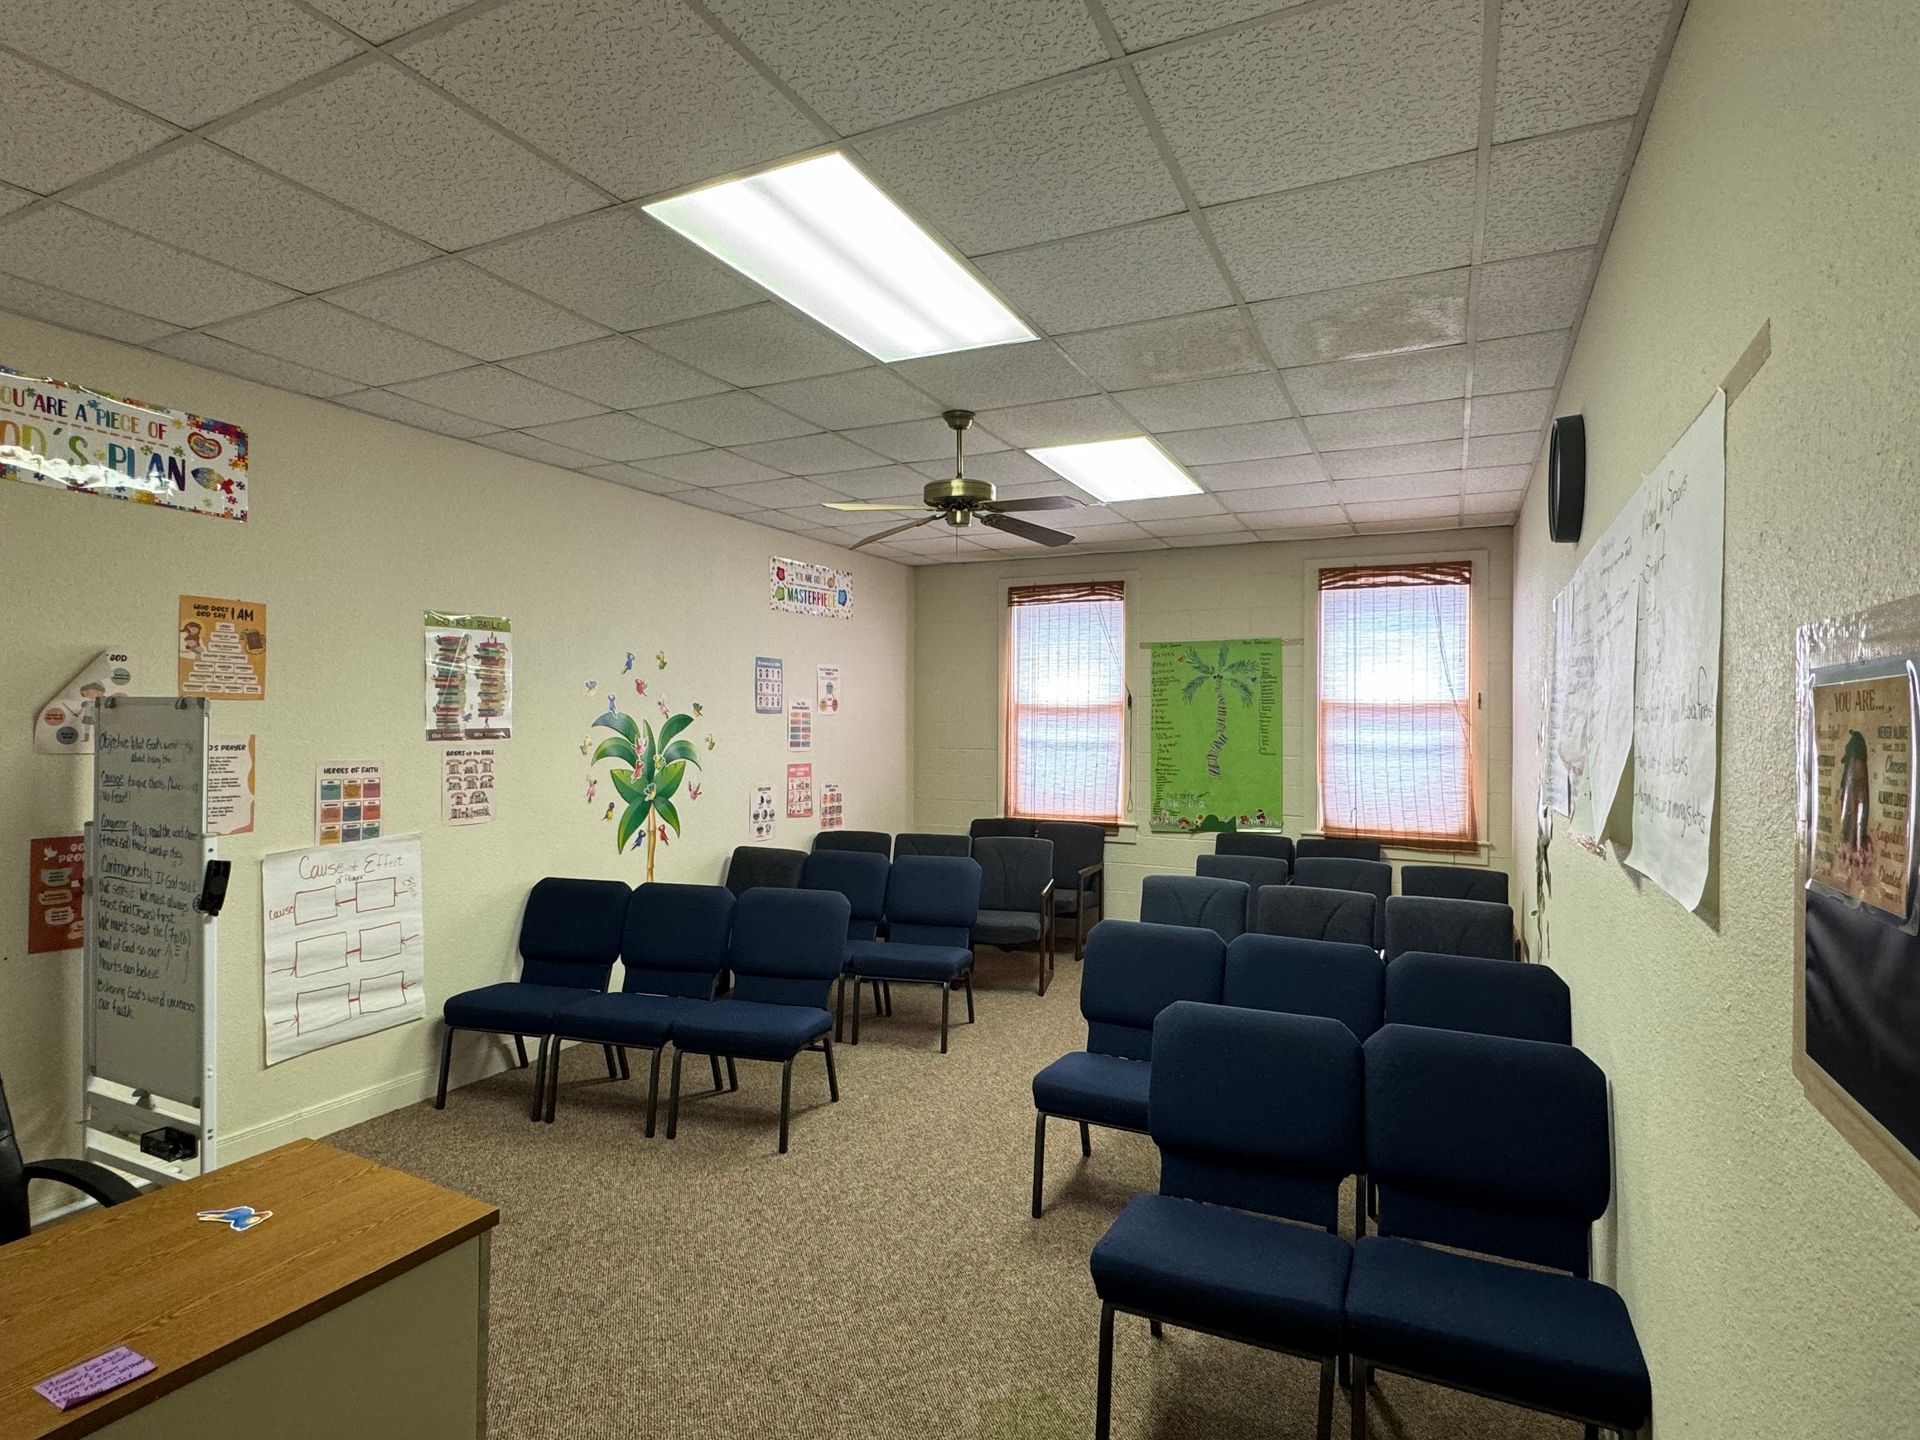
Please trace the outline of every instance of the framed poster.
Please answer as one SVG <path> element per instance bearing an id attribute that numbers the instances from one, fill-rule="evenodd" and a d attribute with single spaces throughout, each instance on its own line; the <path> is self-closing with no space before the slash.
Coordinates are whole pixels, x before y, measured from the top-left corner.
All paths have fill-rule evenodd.
<path id="1" fill-rule="evenodd" d="M 1852 899 L 1902 926 L 1912 927 L 1914 822 L 1910 783 L 1914 754 L 1912 731 L 1916 681 L 1916 663 L 1910 659 L 1826 668 L 1814 673 L 1811 695 L 1814 760 L 1811 833 L 1807 838 L 1810 888 L 1841 899 Z"/>

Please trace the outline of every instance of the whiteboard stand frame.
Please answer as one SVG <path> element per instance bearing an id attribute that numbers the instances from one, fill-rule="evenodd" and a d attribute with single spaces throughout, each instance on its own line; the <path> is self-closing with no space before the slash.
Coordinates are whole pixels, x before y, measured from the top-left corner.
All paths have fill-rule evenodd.
<path id="1" fill-rule="evenodd" d="M 100 906 L 100 877 L 96 870 L 95 821 L 84 825 L 87 862 L 83 988 L 83 1156 L 152 1184 L 167 1184 L 191 1178 L 217 1168 L 217 1064 L 218 1048 L 217 919 L 197 912 L 192 951 L 198 962 L 199 1069 L 200 1095 L 176 1098 L 130 1087 L 97 1076 L 95 1011 L 96 919 Z M 217 858 L 215 837 L 206 831 L 204 778 L 210 725 L 209 703 L 203 697 L 161 699 L 107 696 L 97 703 L 106 709 L 160 704 L 199 711 L 203 784 L 199 827 L 200 873 L 204 879 L 207 862 Z M 160 1126 L 172 1126 L 196 1137 L 196 1159 L 172 1163 L 140 1150 L 139 1135 Z"/>

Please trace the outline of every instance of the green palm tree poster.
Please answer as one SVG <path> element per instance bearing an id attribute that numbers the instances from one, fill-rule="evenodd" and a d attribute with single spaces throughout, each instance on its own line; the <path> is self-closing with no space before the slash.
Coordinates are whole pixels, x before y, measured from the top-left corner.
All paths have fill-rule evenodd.
<path id="1" fill-rule="evenodd" d="M 1151 712 L 1152 768 L 1150 827 L 1154 832 L 1183 833 L 1280 826 L 1282 814 L 1281 642 L 1268 639 L 1162 643 L 1151 645 Z"/>

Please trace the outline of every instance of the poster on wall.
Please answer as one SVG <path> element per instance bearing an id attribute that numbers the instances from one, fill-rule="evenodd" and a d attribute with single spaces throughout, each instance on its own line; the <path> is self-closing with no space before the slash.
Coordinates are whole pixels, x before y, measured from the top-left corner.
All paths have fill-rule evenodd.
<path id="1" fill-rule="evenodd" d="M 463 826 L 487 823 L 493 819 L 496 753 L 495 747 L 448 746 L 442 753 L 442 814 L 444 823 Z"/>
<path id="2" fill-rule="evenodd" d="M 777 611 L 830 618 L 850 618 L 852 603 L 852 577 L 850 572 L 781 557 L 772 557 L 770 561 L 770 608 Z"/>
<path id="3" fill-rule="evenodd" d="M 789 704 L 788 735 L 788 749 L 793 750 L 807 750 L 811 748 L 812 734 L 812 707 L 809 701 L 796 699 Z"/>
<path id="4" fill-rule="evenodd" d="M 843 796 L 841 786 L 835 783 L 826 782 L 821 785 L 820 798 L 820 829 L 837 829 L 843 827 Z"/>
<path id="5" fill-rule="evenodd" d="M 430 611 L 425 614 L 426 693 L 427 719 L 425 738 L 431 741 L 507 739 L 512 733 L 512 665 L 510 623 L 505 617 Z"/>
<path id="6" fill-rule="evenodd" d="M 0 477 L 245 522 L 248 512 L 248 441 L 246 431 L 233 424 L 99 392 L 62 380 L 33 377 L 0 365 Z"/>
<path id="7" fill-rule="evenodd" d="M 762 656 L 755 659 L 754 708 L 756 713 L 777 715 L 784 712 L 783 665 L 782 659 Z"/>
<path id="8" fill-rule="evenodd" d="M 379 838 L 382 832 L 383 782 L 380 763 L 336 761 L 319 765 L 316 775 L 315 826 L 316 844 L 323 846 L 352 843 Z"/>
<path id="9" fill-rule="evenodd" d="M 750 803 L 750 837 L 755 842 L 762 842 L 773 838 L 776 814 L 774 786 L 755 786 Z"/>
<path id="10" fill-rule="evenodd" d="M 1855 900 L 1903 924 L 1912 912 L 1913 822 L 1911 791 L 1915 674 L 1912 662 L 1851 667 L 1816 673 L 1811 691 L 1814 752 L 1813 827 L 1809 840 L 1809 884 L 1835 897 Z"/>
<path id="11" fill-rule="evenodd" d="M 836 714 L 840 709 L 842 693 L 841 673 L 839 666 L 817 666 L 817 708 L 821 715 Z"/>
<path id="12" fill-rule="evenodd" d="M 267 614 L 265 604 L 197 596 L 180 596 L 178 607 L 177 630 L 178 664 L 178 695 L 219 699 L 257 701 L 266 698 L 267 666 Z"/>
<path id="13" fill-rule="evenodd" d="M 216 835 L 250 834 L 254 827 L 257 762 L 256 736 L 211 740 L 207 751 L 206 790 L 207 821 L 209 833 Z"/>
<path id="14" fill-rule="evenodd" d="M 1579 616 L 1583 626 L 1582 665 L 1574 680 L 1584 698 L 1584 749 L 1580 801 L 1574 810 L 1576 832 L 1598 839 L 1614 806 L 1633 748 L 1641 580 L 1640 515 L 1631 505 L 1601 535 L 1580 566 L 1576 578 L 1580 593 Z"/>
<path id="15" fill-rule="evenodd" d="M 1570 683 L 1574 643 L 1574 586 L 1571 581 L 1556 594 L 1553 603 L 1553 648 L 1545 722 L 1544 762 L 1545 768 L 1545 804 L 1562 815 L 1571 815 L 1573 740 L 1579 729 L 1572 709 L 1579 699 Z"/>
<path id="16" fill-rule="evenodd" d="M 1273 639 L 1157 643 L 1150 646 L 1152 771 L 1150 829 L 1165 833 L 1189 833 L 1281 825 L 1283 813 L 1281 641 Z"/>
<path id="17" fill-rule="evenodd" d="M 44 703 L 35 718 L 34 749 L 39 753 L 85 755 L 93 754 L 96 703 L 101 696 L 128 694 L 135 678 L 130 656 L 124 651 L 105 651 L 98 656 L 71 679 L 61 692 Z"/>
<path id="18" fill-rule="evenodd" d="M 320 1048 L 425 1018 L 425 948 L 421 851 L 417 835 L 266 855 L 262 863 L 266 1063 L 270 1066 Z"/>
<path id="19" fill-rule="evenodd" d="M 27 954 L 46 954 L 81 949 L 85 941 L 83 917 L 85 866 L 83 835 L 36 838 L 29 840 Z"/>
<path id="20" fill-rule="evenodd" d="M 812 767 L 810 763 L 787 765 L 787 793 L 786 814 L 789 819 L 810 818 L 814 810 Z"/>

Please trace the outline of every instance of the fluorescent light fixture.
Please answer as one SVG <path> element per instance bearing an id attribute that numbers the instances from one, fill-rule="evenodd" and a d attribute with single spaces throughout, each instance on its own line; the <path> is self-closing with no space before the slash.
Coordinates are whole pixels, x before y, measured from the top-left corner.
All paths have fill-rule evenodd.
<path id="1" fill-rule="evenodd" d="M 1202 488 L 1151 437 L 1135 437 L 1031 449 L 1027 453 L 1077 486 L 1106 503 L 1200 493 Z"/>
<path id="2" fill-rule="evenodd" d="M 771 292 L 884 362 L 1036 339 L 1033 333 L 965 267 L 841 154 L 836 152 L 706 187 L 644 206 L 646 212 Z"/>

